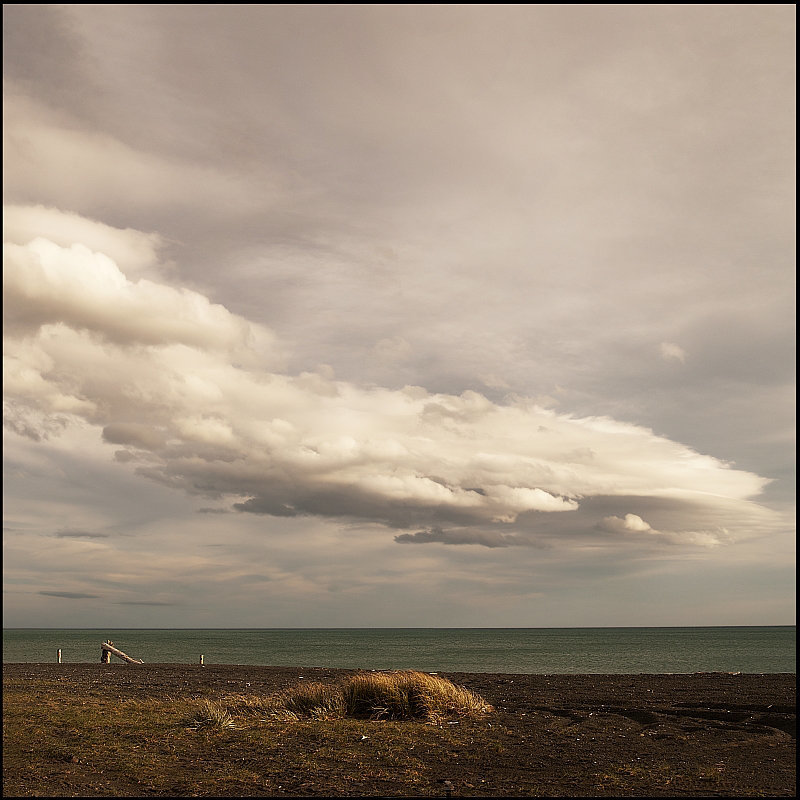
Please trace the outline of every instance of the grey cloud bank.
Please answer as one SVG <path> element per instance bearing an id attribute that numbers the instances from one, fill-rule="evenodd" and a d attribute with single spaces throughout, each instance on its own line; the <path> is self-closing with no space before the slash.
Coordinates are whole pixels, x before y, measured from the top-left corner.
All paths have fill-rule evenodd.
<path id="1" fill-rule="evenodd" d="M 174 625 L 454 624 L 467 625 L 762 623 L 793 621 L 794 445 L 793 9 L 785 6 L 629 7 L 211 6 L 5 6 L 4 410 L 6 453 L 6 624 L 56 624 L 59 612 L 45 598 L 68 591 L 73 615 L 95 565 L 108 574 L 107 608 L 86 607 L 87 622 L 146 620 L 150 603 Z M 644 590 L 655 574 L 669 608 Z M 371 577 L 343 581 L 357 562 Z M 265 581 L 245 581 L 256 563 Z M 201 583 L 216 610 L 203 606 Z"/>

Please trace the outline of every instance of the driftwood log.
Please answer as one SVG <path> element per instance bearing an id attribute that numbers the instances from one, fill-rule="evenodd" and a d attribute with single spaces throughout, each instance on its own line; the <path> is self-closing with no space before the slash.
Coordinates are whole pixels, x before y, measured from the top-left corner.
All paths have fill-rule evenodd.
<path id="1" fill-rule="evenodd" d="M 110 663 L 110 658 L 112 654 L 123 660 L 127 663 L 137 664 L 141 664 L 145 663 L 141 660 L 134 659 L 115 647 L 111 641 L 106 641 L 101 644 L 101 663 Z"/>

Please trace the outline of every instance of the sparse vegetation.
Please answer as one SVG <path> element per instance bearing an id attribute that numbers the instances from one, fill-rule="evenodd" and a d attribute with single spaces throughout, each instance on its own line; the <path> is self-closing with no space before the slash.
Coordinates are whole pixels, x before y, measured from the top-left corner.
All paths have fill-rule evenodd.
<path id="1" fill-rule="evenodd" d="M 448 781 L 454 796 L 723 796 L 795 796 L 794 676 L 517 676 L 478 674 L 462 677 L 497 707 L 493 714 L 475 692 L 428 673 L 339 671 L 317 668 L 205 667 L 173 665 L 17 665 L 3 665 L 4 796 L 239 796 L 443 796 Z M 720 720 L 720 709 L 730 710 L 731 721 Z"/>

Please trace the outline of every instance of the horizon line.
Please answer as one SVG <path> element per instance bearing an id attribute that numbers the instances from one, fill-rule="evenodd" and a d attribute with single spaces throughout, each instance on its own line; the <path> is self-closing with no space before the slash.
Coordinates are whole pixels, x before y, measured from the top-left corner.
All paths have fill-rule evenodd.
<path id="1" fill-rule="evenodd" d="M 351 627 L 331 626 L 289 627 L 285 626 L 271 627 L 185 627 L 181 626 L 167 627 L 120 627 L 111 625 L 99 627 L 92 626 L 84 627 L 3 626 L 3 630 L 77 630 L 98 631 L 110 628 L 118 630 L 204 630 L 249 631 L 352 630 L 559 630 L 595 630 L 640 629 L 745 628 L 781 627 L 796 627 L 796 622 L 791 623 L 747 624 L 670 625 L 616 625 L 594 626 L 425 626 L 355 626 Z"/>

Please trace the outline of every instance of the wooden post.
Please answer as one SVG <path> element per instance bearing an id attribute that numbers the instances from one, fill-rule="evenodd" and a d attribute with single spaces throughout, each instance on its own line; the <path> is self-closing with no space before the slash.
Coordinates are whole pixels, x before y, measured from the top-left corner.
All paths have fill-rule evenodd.
<path id="1" fill-rule="evenodd" d="M 57 663 L 61 664 L 62 662 L 62 650 L 58 648 L 57 653 Z"/>
<path id="2" fill-rule="evenodd" d="M 110 656 L 112 654 L 120 658 L 127 663 L 138 664 L 143 664 L 143 661 L 132 658 L 112 645 L 114 644 L 110 640 L 101 644 L 101 663 L 110 663 Z"/>

